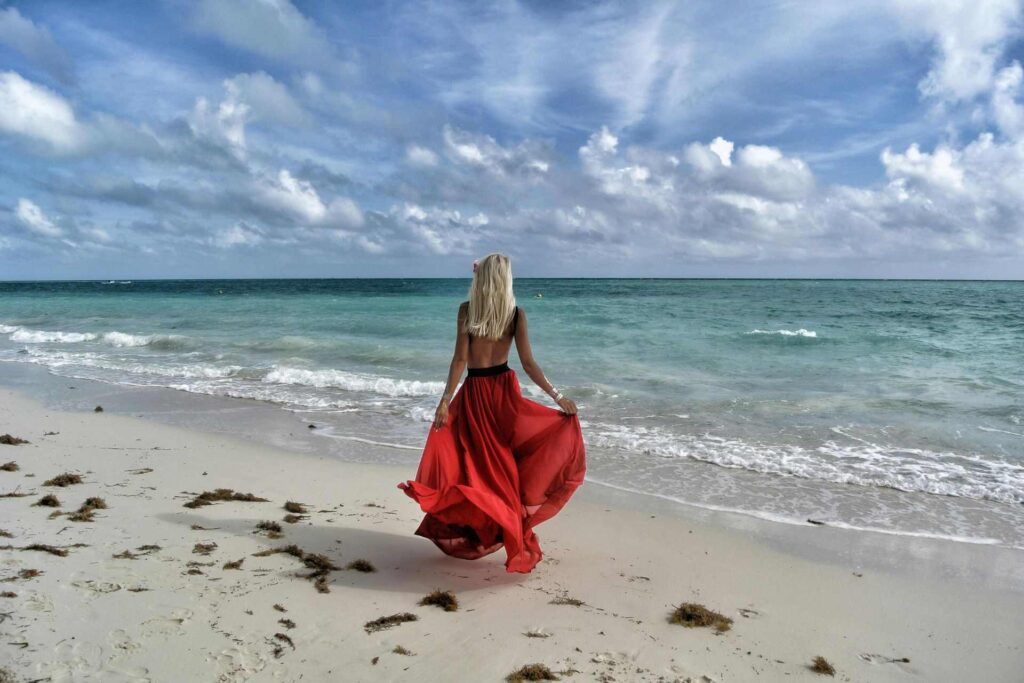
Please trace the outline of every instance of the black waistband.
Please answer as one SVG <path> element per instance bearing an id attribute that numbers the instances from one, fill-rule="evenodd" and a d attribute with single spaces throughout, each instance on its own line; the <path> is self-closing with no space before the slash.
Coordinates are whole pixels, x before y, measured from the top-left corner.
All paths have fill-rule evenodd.
<path id="1" fill-rule="evenodd" d="M 499 365 L 477 368 L 468 368 L 467 372 L 469 377 L 484 376 L 491 376 L 500 374 L 509 370 L 510 370 L 506 360 L 506 362 Z"/>

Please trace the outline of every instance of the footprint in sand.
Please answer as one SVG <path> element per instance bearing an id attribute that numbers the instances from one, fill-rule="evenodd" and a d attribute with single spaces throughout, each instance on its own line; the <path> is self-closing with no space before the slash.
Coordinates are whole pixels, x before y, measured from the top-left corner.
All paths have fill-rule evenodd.
<path id="1" fill-rule="evenodd" d="M 97 594 L 102 594 L 115 592 L 121 590 L 122 586 L 118 583 L 88 579 L 89 580 L 80 580 L 72 581 L 71 584 L 76 587 Z"/>
<path id="2" fill-rule="evenodd" d="M 207 659 L 216 662 L 218 674 L 215 680 L 219 683 L 239 683 L 248 679 L 253 675 L 263 670 L 267 664 L 267 660 L 265 656 L 257 652 L 252 651 L 246 647 L 231 647 L 222 651 L 217 655 L 210 655 Z"/>
<path id="3" fill-rule="evenodd" d="M 36 667 L 37 673 L 54 681 L 88 680 L 90 674 L 98 673 L 101 662 L 102 654 L 102 647 L 94 643 L 65 641 L 60 643 L 53 648 L 55 659 L 48 662 L 40 662 Z"/>
<path id="4" fill-rule="evenodd" d="M 52 598 L 45 594 L 40 592 L 34 592 L 27 596 L 23 604 L 26 609 L 38 612 L 52 613 L 54 610 L 54 604 Z"/>
<path id="5" fill-rule="evenodd" d="M 155 617 L 142 623 L 144 636 L 160 636 L 181 635 L 185 634 L 184 626 L 189 623 L 193 615 L 193 611 L 186 608 L 178 608 L 173 610 L 169 616 L 163 617 Z"/>

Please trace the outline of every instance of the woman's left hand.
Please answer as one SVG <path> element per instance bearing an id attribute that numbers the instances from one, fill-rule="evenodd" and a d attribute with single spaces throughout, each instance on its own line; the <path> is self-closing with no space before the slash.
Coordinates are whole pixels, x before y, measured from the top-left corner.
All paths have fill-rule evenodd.
<path id="1" fill-rule="evenodd" d="M 435 412 L 435 416 L 433 425 L 435 429 L 441 429 L 446 424 L 448 416 L 448 400 L 442 399 Z"/>

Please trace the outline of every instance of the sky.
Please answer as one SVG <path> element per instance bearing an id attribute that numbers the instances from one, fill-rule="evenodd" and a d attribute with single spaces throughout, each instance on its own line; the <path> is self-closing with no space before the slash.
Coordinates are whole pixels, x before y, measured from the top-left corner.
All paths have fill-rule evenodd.
<path id="1" fill-rule="evenodd" d="M 769 1 L 509 2 L 230 0 L 157 0 L 146 2 L 0 1 L 0 280 L 198 277 L 469 277 L 472 260 L 495 250 L 510 255 L 517 277 L 763 277 L 1024 278 L 1024 0 Z"/>

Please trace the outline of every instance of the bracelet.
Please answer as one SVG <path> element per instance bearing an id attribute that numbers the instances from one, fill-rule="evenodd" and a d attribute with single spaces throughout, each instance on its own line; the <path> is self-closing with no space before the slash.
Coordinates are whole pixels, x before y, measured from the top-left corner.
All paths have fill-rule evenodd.
<path id="1" fill-rule="evenodd" d="M 564 397 L 565 396 L 561 393 L 563 392 L 558 391 L 556 395 L 552 399 L 557 402 L 563 399 Z"/>

